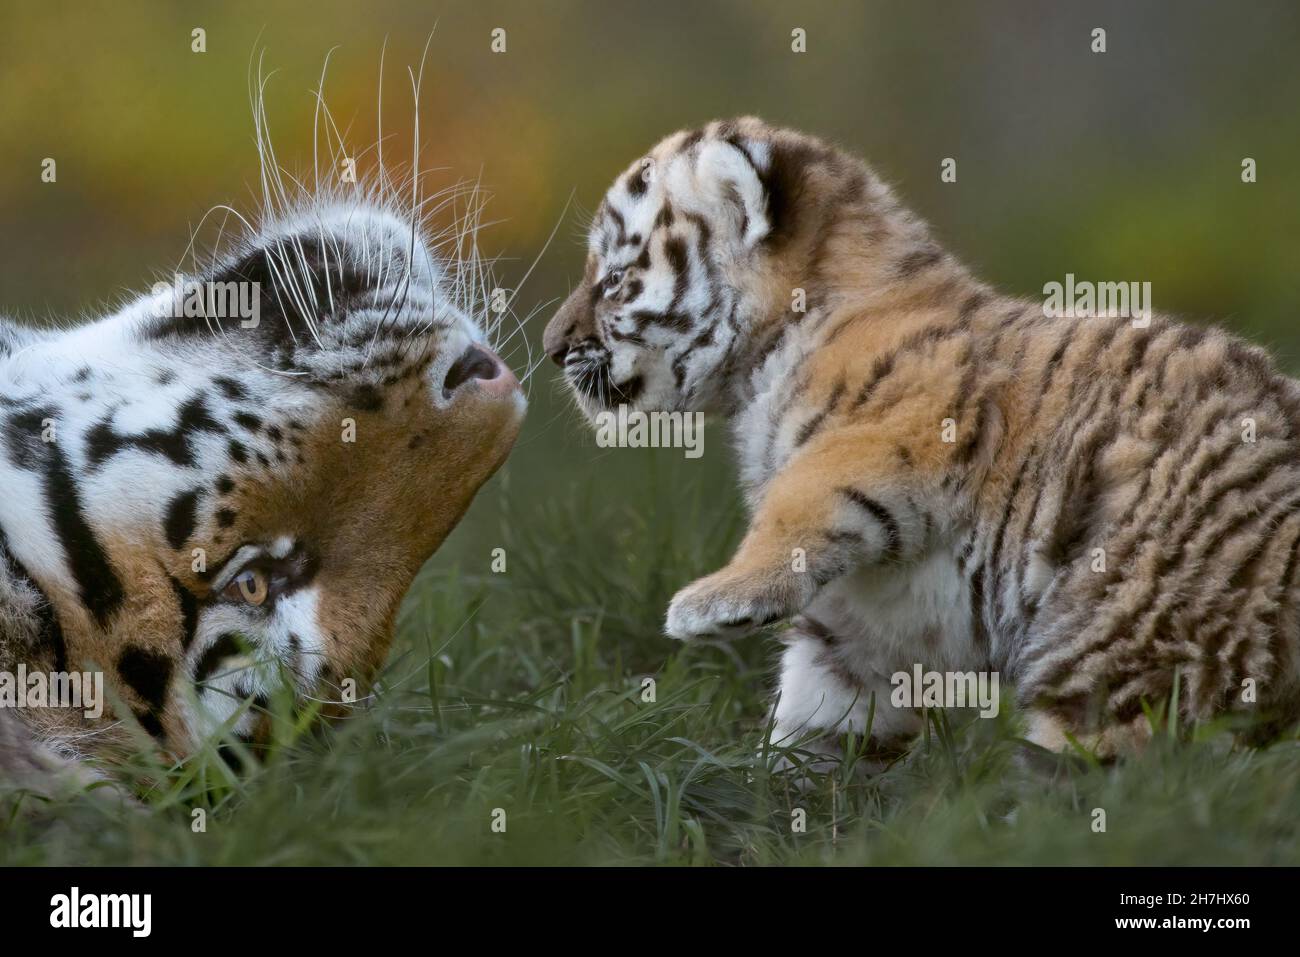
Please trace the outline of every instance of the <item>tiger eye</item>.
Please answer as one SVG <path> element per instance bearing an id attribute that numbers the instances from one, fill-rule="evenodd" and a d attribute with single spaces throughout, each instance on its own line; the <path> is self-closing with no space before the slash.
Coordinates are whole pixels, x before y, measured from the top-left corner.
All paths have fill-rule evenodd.
<path id="1" fill-rule="evenodd" d="M 238 574 L 225 589 L 225 596 L 233 600 L 240 600 L 255 606 L 261 606 L 265 601 L 269 592 L 269 584 L 266 574 L 258 569 L 246 569 Z"/>

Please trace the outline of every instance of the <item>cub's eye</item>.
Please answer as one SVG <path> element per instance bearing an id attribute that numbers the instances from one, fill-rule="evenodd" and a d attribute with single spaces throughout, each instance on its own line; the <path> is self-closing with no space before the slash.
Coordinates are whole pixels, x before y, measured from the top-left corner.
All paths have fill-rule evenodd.
<path id="1" fill-rule="evenodd" d="M 269 581 L 265 572 L 256 568 L 250 568 L 242 571 L 226 586 L 222 593 L 224 599 L 259 606 L 265 602 L 269 593 Z"/>
<path id="2" fill-rule="evenodd" d="M 604 285 L 606 292 L 616 290 L 621 284 L 624 276 L 624 269 L 614 269 L 606 274 L 604 281 Z"/>

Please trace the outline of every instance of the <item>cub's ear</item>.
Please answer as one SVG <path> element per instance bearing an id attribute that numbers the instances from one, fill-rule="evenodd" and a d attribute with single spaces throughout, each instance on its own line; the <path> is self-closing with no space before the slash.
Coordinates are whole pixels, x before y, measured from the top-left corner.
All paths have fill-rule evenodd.
<path id="1" fill-rule="evenodd" d="M 700 146 L 695 172 L 700 187 L 708 192 L 711 201 L 730 205 L 738 214 L 740 238 L 746 249 L 751 249 L 771 232 L 772 224 L 769 216 L 767 192 L 755 163 L 765 158 L 725 140 L 708 140 Z"/>

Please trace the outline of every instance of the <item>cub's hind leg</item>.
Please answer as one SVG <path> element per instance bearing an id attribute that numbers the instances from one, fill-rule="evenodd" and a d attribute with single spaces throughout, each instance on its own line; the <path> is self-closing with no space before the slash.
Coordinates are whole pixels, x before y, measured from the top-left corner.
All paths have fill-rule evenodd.
<path id="1" fill-rule="evenodd" d="M 1294 723 L 1296 691 L 1287 639 L 1295 627 L 1295 615 L 1280 588 L 1248 587 L 1214 589 L 1207 580 L 1194 608 L 1174 609 L 1180 592 L 1168 588 L 1146 612 L 1122 616 L 1105 606 L 1095 608 L 1089 626 L 1070 616 L 1056 621 L 1026 660 L 1018 680 L 1020 700 L 1028 718 L 1027 740 L 1048 750 L 1066 752 L 1082 747 L 1104 761 L 1139 752 L 1159 728 L 1187 729 L 1196 723 L 1231 716 L 1244 740 L 1264 739 Z"/>
<path id="2" fill-rule="evenodd" d="M 1109 762 L 1123 755 L 1139 752 L 1151 738 L 1152 727 L 1145 714 L 1122 721 L 1113 720 L 1099 729 L 1089 723 L 1076 719 L 1047 707 L 1032 707 L 1027 710 L 1025 738 L 1032 745 L 1063 755 L 1077 753 L 1076 745 L 1103 762 Z"/>

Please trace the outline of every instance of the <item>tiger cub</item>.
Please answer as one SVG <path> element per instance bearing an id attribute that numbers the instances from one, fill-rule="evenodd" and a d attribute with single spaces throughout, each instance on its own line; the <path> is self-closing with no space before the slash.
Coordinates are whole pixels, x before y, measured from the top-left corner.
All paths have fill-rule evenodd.
<path id="1" fill-rule="evenodd" d="M 1051 750 L 1068 750 L 1071 737 L 1105 758 L 1135 749 L 1151 735 L 1144 707 L 1175 699 L 1180 722 L 1239 712 L 1272 731 L 1296 719 L 1300 703 L 1300 384 L 1278 373 L 1266 353 L 1224 333 L 1163 318 L 1048 319 L 1043 303 L 1003 296 L 971 275 L 862 162 L 813 137 L 743 117 L 671 135 L 616 180 L 594 217 L 583 279 L 547 326 L 544 343 L 588 417 L 624 403 L 632 410 L 699 410 L 724 415 L 731 422 L 751 524 L 731 562 L 678 592 L 667 611 L 666 631 L 675 638 L 729 637 L 788 618 L 774 723 L 778 743 L 868 730 L 878 745 L 901 744 L 923 726 L 917 701 L 895 701 L 899 674 L 991 672 L 1014 684 L 1030 741 Z"/>

